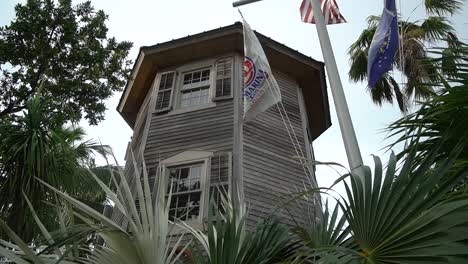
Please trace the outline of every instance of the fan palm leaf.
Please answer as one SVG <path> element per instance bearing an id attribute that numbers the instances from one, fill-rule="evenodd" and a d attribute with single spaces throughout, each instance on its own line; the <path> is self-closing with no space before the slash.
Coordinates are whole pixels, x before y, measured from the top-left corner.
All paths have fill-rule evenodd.
<path id="1" fill-rule="evenodd" d="M 318 244 L 329 245 L 329 247 L 321 247 L 308 251 L 308 258 L 319 258 L 324 263 L 424 263 L 450 263 L 454 259 L 464 262 L 468 261 L 468 254 L 466 250 L 468 238 L 468 213 L 466 209 L 468 205 L 467 196 L 449 200 L 444 199 L 446 192 L 452 188 L 458 179 L 468 176 L 468 168 L 458 169 L 456 173 L 449 173 L 462 148 L 458 145 L 453 152 L 436 167 L 432 167 L 438 148 L 434 149 L 431 156 L 427 157 L 418 167 L 414 167 L 416 151 L 409 153 L 400 169 L 397 169 L 397 157 L 392 153 L 385 172 L 379 158 L 374 156 L 375 168 L 373 174 L 367 166 L 362 176 L 351 175 L 348 182 L 344 181 L 347 198 L 337 201 L 343 214 L 341 221 L 347 222 L 337 226 L 347 226 L 347 228 L 330 228 L 330 224 L 334 223 L 336 215 L 331 218 L 325 217 L 323 226 L 328 228 L 312 228 L 317 234 L 306 236 L 306 241 L 314 241 Z M 332 239 L 337 237 L 348 238 L 348 245 L 341 240 Z"/>
<path id="2" fill-rule="evenodd" d="M 336 204 L 332 211 L 330 211 L 327 200 L 323 209 L 323 217 L 319 220 L 315 220 L 308 225 L 302 226 L 298 226 L 292 230 L 300 237 L 306 247 L 297 253 L 293 259 L 292 263 L 328 263 L 345 262 L 351 259 L 357 247 L 355 241 L 350 238 L 351 230 L 347 224 L 346 218 L 345 218 L 340 210 L 339 204 Z"/>
<path id="3" fill-rule="evenodd" d="M 424 2 L 427 12 L 431 14 L 444 15 L 453 15 L 460 11 L 463 6 L 463 1 L 459 0 L 425 0 Z"/>

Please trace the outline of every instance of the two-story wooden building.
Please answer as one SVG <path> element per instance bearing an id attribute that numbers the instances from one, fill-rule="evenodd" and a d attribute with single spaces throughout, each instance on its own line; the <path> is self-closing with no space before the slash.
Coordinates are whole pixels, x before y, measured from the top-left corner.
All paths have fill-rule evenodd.
<path id="1" fill-rule="evenodd" d="M 295 191 L 306 183 L 316 185 L 315 175 L 307 178 L 300 163 L 277 107 L 273 107 L 246 124 L 242 124 L 243 52 L 243 28 L 241 22 L 232 25 L 152 46 L 141 48 L 132 72 L 117 109 L 134 132 L 129 148 L 139 158 L 143 158 L 150 172 L 150 176 L 165 177 L 165 182 L 172 185 L 172 198 L 170 208 L 170 219 L 179 218 L 197 225 L 206 216 L 210 196 L 216 199 L 218 190 L 227 190 L 230 195 L 237 195 L 246 202 L 248 209 L 248 222 L 249 226 L 268 215 L 284 201 L 284 195 Z M 331 125 L 324 69 L 324 64 L 287 47 L 269 38 L 257 33 L 281 89 L 283 104 L 299 141 L 299 147 L 306 157 L 313 158 L 312 142 Z M 306 217 L 303 203 L 294 202 L 287 205 L 289 212 L 299 219 Z M 288 224 L 290 216 L 281 209 L 275 212 Z M 123 222 L 122 216 L 114 214 L 115 220 Z M 162 171 L 162 175 L 157 175 L 156 171 Z"/>

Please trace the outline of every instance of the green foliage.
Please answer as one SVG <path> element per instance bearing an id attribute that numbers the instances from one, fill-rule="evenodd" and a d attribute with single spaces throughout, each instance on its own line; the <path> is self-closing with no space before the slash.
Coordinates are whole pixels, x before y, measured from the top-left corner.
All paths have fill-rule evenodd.
<path id="1" fill-rule="evenodd" d="M 377 105 L 381 105 L 387 102 L 392 104 L 396 100 L 401 111 L 403 112 L 407 111 L 409 100 L 413 98 L 417 101 L 426 99 L 433 95 L 435 86 L 426 85 L 434 80 L 435 67 L 430 61 L 430 54 L 426 53 L 428 48 L 438 44 L 442 39 L 447 41 L 447 49 L 451 49 L 455 47 L 459 44 L 453 28 L 445 15 L 453 15 L 462 9 L 462 2 L 457 0 L 426 0 L 424 6 L 429 16 L 421 21 L 411 22 L 399 20 L 399 29 L 403 36 L 401 39 L 401 48 L 395 56 L 394 67 L 404 74 L 407 79 L 407 83 L 402 86 L 389 74 L 384 75 L 379 81 L 374 89 L 368 89 L 372 99 Z M 350 47 L 348 52 L 350 56 L 350 69 L 348 74 L 351 80 L 355 82 L 361 82 L 367 80 L 367 68 L 368 52 L 380 18 L 376 16 L 370 16 L 368 19 L 368 26 Z"/>
<path id="2" fill-rule="evenodd" d="M 114 38 L 107 37 L 108 30 L 105 24 L 107 16 L 102 10 L 96 11 L 91 5 L 89 1 L 72 6 L 71 0 L 29 0 L 24 4 L 17 4 L 16 9 L 16 18 L 8 25 L 0 28 L 0 120 L 12 119 L 22 110 L 26 108 L 26 104 L 38 90 L 41 80 L 44 80 L 43 96 L 49 98 L 47 106 L 56 123 L 62 124 L 67 121 L 78 122 L 83 116 L 93 125 L 104 119 L 105 104 L 104 100 L 108 98 L 116 91 L 121 91 L 130 72 L 130 62 L 126 59 L 132 44 L 128 42 L 119 42 Z"/>
<path id="3" fill-rule="evenodd" d="M 362 176 L 351 175 L 344 183 L 348 199 L 338 200 L 338 205 L 330 212 L 326 203 L 322 221 L 294 230 L 304 242 L 303 247 L 299 248 L 292 243 L 292 237 L 286 228 L 275 221 L 266 221 L 250 233 L 245 228 L 245 205 L 237 206 L 225 199 L 223 203 L 224 209 L 210 216 L 205 230 L 194 229 L 183 222 L 174 224 L 189 231 L 200 244 L 208 260 L 203 259 L 196 263 L 243 263 L 247 264 L 288 263 L 463 263 L 468 260 L 466 249 L 468 238 L 468 196 L 462 196 L 455 199 L 443 199 L 458 179 L 468 175 L 468 168 L 458 168 L 456 173 L 449 173 L 462 149 L 459 144 L 435 169 L 433 165 L 441 144 L 417 167 L 414 166 L 417 151 L 410 152 L 399 170 L 396 157 L 392 153 L 385 172 L 380 159 L 375 157 L 375 168 L 373 174 L 367 166 Z M 53 235 L 42 227 L 47 249 L 31 249 L 0 219 L 0 227 L 7 233 L 14 244 L 0 240 L 0 254 L 17 263 L 55 263 L 58 256 L 61 263 L 101 263 L 149 263 L 164 264 L 175 263 L 190 243 L 185 245 L 180 251 L 183 235 L 170 242 L 171 224 L 168 219 L 170 196 L 166 199 L 166 185 L 160 180 L 157 185 L 156 200 L 153 199 L 145 164 L 139 165 L 134 161 L 132 174 L 117 173 L 121 183 L 115 194 L 106 183 L 93 174 L 94 179 L 115 205 L 114 210 L 121 212 L 128 221 L 128 231 L 115 222 L 80 201 L 40 180 L 43 185 L 62 199 L 69 207 L 70 214 L 81 220 L 82 224 L 74 225 Z M 94 246 L 94 251 L 81 249 L 85 256 L 74 253 L 91 233 L 96 233 L 105 240 L 104 246 Z M 142 175 L 142 181 L 136 181 L 133 192 L 128 180 L 136 175 Z M 117 184 L 116 175 L 111 171 L 112 183 Z M 41 222 L 32 209 L 37 224 L 41 226 Z M 132 201 L 139 200 L 139 209 Z"/>
<path id="4" fill-rule="evenodd" d="M 440 58 L 432 60 L 439 73 L 437 78 L 439 82 L 427 84 L 438 88 L 439 92 L 425 102 L 421 102 L 420 108 L 405 118 L 396 121 L 389 126 L 390 137 L 396 138 L 394 143 L 389 146 L 392 147 L 397 144 L 408 142 L 408 147 L 398 154 L 398 158 L 402 159 L 412 149 L 418 148 L 415 163 L 416 167 L 429 156 L 438 145 L 439 147 L 434 160 L 434 165 L 438 164 L 445 158 L 460 144 L 462 150 L 456 161 L 456 165 L 461 167 L 468 166 L 468 124 L 467 120 L 468 112 L 468 65 L 465 60 L 468 56 L 468 45 L 461 44 L 455 48 L 434 51 Z"/>
<path id="5" fill-rule="evenodd" d="M 106 153 L 107 148 L 89 141 L 83 141 L 85 134 L 81 128 L 66 128 L 55 125 L 55 121 L 49 116 L 45 114 L 48 110 L 44 106 L 43 100 L 39 95 L 27 103 L 26 110 L 17 120 L 0 124 L 0 172 L 0 216 L 7 219 L 8 225 L 23 238 L 27 240 L 34 238 L 37 232 L 22 192 L 32 201 L 33 207 L 37 209 L 40 216 L 47 219 L 48 228 L 57 222 L 56 215 L 53 209 L 43 203 L 47 201 L 51 202 L 53 198 L 44 186 L 35 179 L 41 179 L 62 190 L 86 200 L 102 202 L 105 198 L 95 184 L 89 184 L 91 178 L 86 168 L 93 152 Z M 78 189 L 87 183 L 86 189 Z"/>
<path id="6" fill-rule="evenodd" d="M 460 11 L 464 2 L 461 0 L 425 0 L 425 4 L 427 12 L 431 14 L 444 15 L 453 15 Z"/>
<path id="7" fill-rule="evenodd" d="M 170 198 L 166 199 L 166 188 L 161 179 L 157 185 L 156 198 L 152 195 L 147 171 L 144 162 L 139 166 L 133 161 L 133 170 L 127 170 L 125 174 L 120 168 L 116 174 L 114 169 L 109 166 L 109 172 L 111 176 L 111 185 L 105 184 L 95 173 L 91 174 L 97 184 L 106 194 L 109 200 L 115 205 L 114 210 L 123 214 L 128 223 L 128 230 L 123 228 L 117 223 L 75 198 L 43 181 L 38 179 L 48 190 L 60 197 L 63 202 L 70 205 L 71 215 L 79 219 L 83 224 L 69 226 L 55 233 L 52 238 L 47 231 L 43 232 L 47 248 L 36 251 L 28 248 L 25 243 L 0 219 L 0 227 L 6 231 L 14 243 L 13 248 L 19 248 L 27 254 L 6 249 L 7 245 L 0 240 L 0 254 L 18 263 L 27 263 L 23 260 L 30 260 L 34 263 L 55 263 L 57 256 L 60 257 L 61 263 L 104 264 L 108 263 L 117 264 L 139 263 L 166 264 L 175 264 L 189 244 L 182 246 L 182 250 L 178 252 L 183 236 L 179 235 L 175 242 L 171 243 L 170 232 L 174 225 L 168 221 Z M 91 248 L 83 249 L 81 243 L 94 233 L 103 238 L 105 246 L 95 245 Z M 129 180 L 136 175 L 142 175 L 142 180 L 130 185 Z M 47 261 L 50 257 L 49 253 L 57 252 L 54 262 Z M 84 250 L 84 255 L 75 254 L 74 249 Z M 113 185 L 119 185 L 116 192 L 111 191 Z M 136 204 L 136 200 L 140 201 L 138 210 Z M 136 193 L 131 193 L 134 187 Z"/>
<path id="8" fill-rule="evenodd" d="M 407 156 L 401 169 L 397 170 L 397 160 L 395 155 L 391 155 L 385 173 L 380 158 L 375 157 L 375 168 L 373 174 L 368 167 L 362 176 L 353 175 L 349 177 L 349 181 L 344 181 L 347 199 L 337 200 L 342 213 L 340 217 L 335 207 L 330 219 L 326 208 L 324 222 L 317 226 L 305 227 L 301 237 L 310 248 L 299 254 L 297 263 L 312 263 L 313 259 L 320 263 L 465 263 L 468 259 L 466 249 L 468 238 L 468 213 L 465 209 L 468 205 L 468 197 L 464 196 L 451 200 L 442 199 L 459 178 L 468 176 L 468 168 L 458 169 L 456 173 L 448 173 L 453 166 L 454 161 L 460 152 L 460 145 L 446 158 L 435 170 L 432 165 L 435 158 L 438 148 L 415 169 L 414 165 L 416 152 L 412 152 Z M 307 255 L 307 261 L 303 261 Z"/>
<path id="9" fill-rule="evenodd" d="M 297 248 L 297 243 L 295 243 L 289 233 L 287 228 L 274 219 L 267 219 L 250 232 L 246 229 L 245 222 L 246 218 L 245 209 L 245 204 L 237 205 L 231 200 L 223 199 L 223 209 L 217 207 L 213 212 L 208 214 L 208 218 L 206 230 L 202 230 L 196 229 L 184 223 L 182 225 L 191 232 L 203 249 L 202 255 L 207 257 L 199 257 L 197 263 L 218 264 L 249 264 L 253 263 L 260 264 L 278 263 L 290 256 Z"/>
<path id="10" fill-rule="evenodd" d="M 351 230 L 347 225 L 346 218 L 340 216 L 340 208 L 338 203 L 331 213 L 329 209 L 328 200 L 325 204 L 323 215 L 319 220 L 314 219 L 314 221 L 304 226 L 298 226 L 292 230 L 302 239 L 306 248 L 303 252 L 299 252 L 295 257 L 296 261 L 293 263 L 300 263 L 300 260 L 309 260 L 326 259 L 330 262 L 336 262 L 338 258 L 339 254 L 323 254 L 329 252 L 329 250 L 335 248 L 348 249 L 353 253 L 351 250 L 357 248 L 357 244 L 350 238 Z"/>

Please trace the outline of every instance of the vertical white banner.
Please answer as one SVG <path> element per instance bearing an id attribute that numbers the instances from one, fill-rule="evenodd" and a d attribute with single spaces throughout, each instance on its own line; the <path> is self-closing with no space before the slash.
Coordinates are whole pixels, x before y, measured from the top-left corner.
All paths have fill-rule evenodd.
<path id="1" fill-rule="evenodd" d="M 244 101 L 244 123 L 254 119 L 261 112 L 265 111 L 272 106 L 281 101 L 281 95 L 279 87 L 271 71 L 271 69 L 265 54 L 259 41 L 247 22 L 243 19 L 244 45 L 244 89 L 243 93 Z"/>

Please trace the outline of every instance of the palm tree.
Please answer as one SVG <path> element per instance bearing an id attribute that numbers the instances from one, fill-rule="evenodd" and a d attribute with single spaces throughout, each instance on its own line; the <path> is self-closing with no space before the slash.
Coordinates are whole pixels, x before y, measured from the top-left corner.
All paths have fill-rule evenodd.
<path id="1" fill-rule="evenodd" d="M 398 170 L 396 156 L 391 154 L 385 173 L 380 158 L 376 157 L 374 173 L 367 167 L 364 176 L 364 181 L 355 175 L 349 176 L 349 182 L 344 181 L 347 199 L 340 199 L 336 202 L 341 210 L 341 217 L 336 206 L 331 214 L 325 207 L 324 219 L 321 223 L 303 228 L 299 233 L 308 247 L 296 255 L 294 263 L 373 263 L 377 264 L 396 263 L 466 263 L 468 259 L 466 249 L 468 238 L 468 213 L 466 209 L 468 205 L 468 197 L 464 196 L 453 199 L 445 199 L 446 193 L 456 184 L 458 179 L 468 175 L 468 167 L 458 169 L 456 173 L 448 173 L 461 149 L 458 145 L 457 149 L 436 168 L 432 166 L 438 147 L 414 170 L 416 151 L 411 152 L 406 158 L 402 167 Z"/>
<path id="2" fill-rule="evenodd" d="M 169 212 L 170 198 L 166 199 L 166 189 L 160 177 L 157 186 L 156 198 L 152 194 L 148 173 L 143 161 L 141 173 L 134 161 L 135 168 L 134 173 L 128 169 L 125 174 L 119 167 L 116 174 L 114 169 L 108 168 L 113 186 L 119 185 L 116 192 L 112 191 L 109 185 L 91 172 L 94 184 L 100 187 L 105 192 L 107 197 L 114 205 L 114 210 L 120 211 L 128 221 L 128 229 L 122 228 L 118 223 L 61 190 L 40 179 L 37 180 L 47 190 L 57 195 L 63 203 L 69 204 L 70 215 L 80 220 L 82 224 L 73 224 L 64 229 L 60 229 L 53 233 L 48 232 L 46 228 L 41 228 L 44 239 L 41 244 L 32 249 L 10 229 L 8 225 L 0 219 L 0 229 L 4 229 L 13 243 L 9 243 L 0 239 L 0 256 L 5 256 L 8 260 L 17 263 L 34 263 L 43 264 L 47 263 L 82 264 L 150 264 L 175 264 L 190 244 L 186 243 L 182 246 L 183 235 L 173 235 L 174 241 L 171 240 L 171 231 L 174 225 L 169 220 Z M 96 234 L 104 239 L 104 245 L 95 244 L 91 246 L 83 242 L 92 234 Z M 142 181 L 136 181 L 135 185 L 130 185 L 128 181 L 136 175 L 142 175 Z M 43 226 L 33 207 L 29 206 L 38 226 Z M 130 191 L 134 186 L 136 193 Z M 137 208 L 136 200 L 140 201 Z"/>
<path id="3" fill-rule="evenodd" d="M 4 256 L 9 260 L 18 263 L 56 263 L 58 256 L 64 264 L 96 264 L 117 263 L 126 264 L 130 263 L 141 264 L 175 264 L 194 243 L 187 239 L 187 235 L 192 234 L 194 239 L 201 245 L 202 249 L 197 256 L 195 263 L 203 264 L 207 263 L 260 264 L 280 263 L 298 249 L 300 245 L 291 238 L 287 228 L 272 218 L 260 224 L 252 231 L 247 230 L 245 224 L 245 205 L 238 207 L 222 195 L 222 209 L 213 206 L 204 230 L 193 228 L 183 222 L 170 222 L 168 216 L 171 194 L 166 198 L 166 188 L 162 177 L 158 178 L 155 195 L 152 191 L 149 178 L 144 161 L 138 167 L 137 162 L 129 161 L 134 170 L 121 170 L 115 175 L 113 170 L 109 171 L 114 185 L 121 183 L 115 192 L 92 172 L 93 178 L 103 190 L 114 205 L 114 209 L 122 213 L 128 222 L 128 229 L 124 229 L 117 222 L 104 216 L 84 203 L 38 179 L 47 189 L 59 196 L 63 203 L 69 203 L 70 214 L 78 217 L 82 223 L 69 226 L 54 233 L 49 233 L 44 227 L 34 209 L 26 198 L 37 225 L 41 227 L 44 239 L 41 244 L 36 244 L 36 248 L 31 249 L 0 218 L 0 229 L 4 229 L 13 243 L 0 240 L 0 256 Z M 95 244 L 87 249 L 83 241 L 93 233 L 103 238 L 104 244 L 100 246 Z M 130 180 L 140 174 L 143 180 L 134 182 Z M 177 228 L 184 232 L 177 234 L 171 232 Z"/>
<path id="4" fill-rule="evenodd" d="M 83 141 L 85 134 L 83 130 L 79 128 L 57 126 L 50 117 L 50 113 L 44 108 L 43 99 L 39 94 L 27 104 L 27 110 L 16 120 L 8 121 L 0 125 L 0 216 L 5 219 L 11 228 L 29 242 L 39 232 L 35 226 L 23 195 L 23 191 L 31 201 L 40 216 L 46 220 L 48 227 L 57 222 L 55 213 L 51 213 L 51 206 L 45 206 L 44 202 L 52 202 L 53 196 L 35 179 L 40 179 L 58 188 L 71 194 L 78 194 L 84 199 L 88 200 L 103 201 L 102 191 L 91 184 L 85 189 L 77 189 L 85 182 L 90 182 L 89 174 L 85 169 L 90 162 L 93 152 L 103 153 L 106 148 L 89 141 Z"/>
<path id="5" fill-rule="evenodd" d="M 418 151 L 416 157 L 416 166 L 423 160 L 427 158 L 436 146 L 441 145 L 437 154 L 434 160 L 434 165 L 439 164 L 441 160 L 447 157 L 457 145 L 461 145 L 462 149 L 460 154 L 457 159 L 456 163 L 460 166 L 468 166 L 468 123 L 466 119 L 468 112 L 467 104 L 468 100 L 468 81 L 467 83 L 468 64 L 466 64 L 468 56 L 468 45 L 461 42 L 456 49 L 450 49 L 438 50 L 431 51 L 439 55 L 445 55 L 445 58 L 439 59 L 433 59 L 432 62 L 436 66 L 437 72 L 444 72 L 438 74 L 439 83 L 431 83 L 430 85 L 437 88 L 438 92 L 426 102 L 422 102 L 419 108 L 413 113 L 391 124 L 388 129 L 390 133 L 389 137 L 394 138 L 394 142 L 388 147 L 407 142 L 408 147 L 398 154 L 398 158 L 401 159 L 412 149 L 417 147 Z M 460 190 L 465 186 L 463 178 L 462 183 L 456 189 Z"/>
<path id="6" fill-rule="evenodd" d="M 389 128 L 391 135 L 397 137 L 393 145 L 409 140 L 408 147 L 396 156 L 392 153 L 385 173 L 380 159 L 375 156 L 375 169 L 373 175 L 368 168 L 364 175 L 364 183 L 361 178 L 353 175 L 344 183 L 348 199 L 340 199 L 332 212 L 325 206 L 324 216 L 321 222 L 295 229 L 308 248 L 295 256 L 298 264 L 319 259 L 319 263 L 462 263 L 468 262 L 468 255 L 464 249 L 468 240 L 468 214 L 466 210 L 468 203 L 468 196 L 464 193 L 447 194 L 460 186 L 460 181 L 466 180 L 468 175 L 468 123 L 466 123 L 468 94 L 467 67 L 468 45 L 459 42 L 456 47 L 432 51 L 440 57 L 430 60 L 435 70 L 434 78 L 438 82 L 431 82 L 427 86 L 435 87 L 438 91 L 414 113 L 393 123 Z M 402 162 L 401 168 L 397 168 L 398 161 Z"/>
<path id="7" fill-rule="evenodd" d="M 412 22 L 401 20 L 399 22 L 399 29 L 402 33 L 400 49 L 395 56 L 394 67 L 406 76 L 407 81 L 402 87 L 394 77 L 390 74 L 385 74 L 378 82 L 375 88 L 368 90 L 374 103 L 381 105 L 386 102 L 392 103 L 396 100 L 402 113 L 407 110 L 409 99 L 413 98 L 417 101 L 425 99 L 432 95 L 434 91 L 434 87 L 425 85 L 430 81 L 433 81 L 434 66 L 429 61 L 430 57 L 427 52 L 427 48 L 443 40 L 447 41 L 447 47 L 452 47 L 458 43 L 454 30 L 449 21 L 444 17 L 447 15 L 453 15 L 460 11 L 463 3 L 459 0 L 447 0 L 441 1 L 429 0 L 425 0 L 423 4 L 428 14 L 427 18 L 420 21 Z M 350 47 L 348 52 L 350 56 L 350 65 L 349 76 L 352 81 L 357 82 L 363 81 L 367 79 L 367 68 L 368 52 L 380 18 L 376 16 L 370 16 L 368 19 L 368 26 Z"/>

